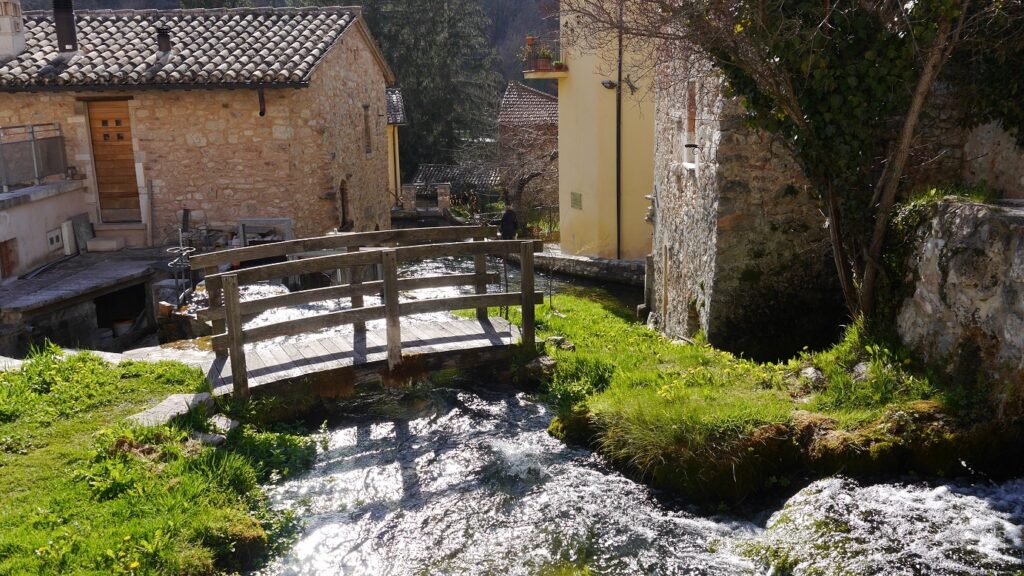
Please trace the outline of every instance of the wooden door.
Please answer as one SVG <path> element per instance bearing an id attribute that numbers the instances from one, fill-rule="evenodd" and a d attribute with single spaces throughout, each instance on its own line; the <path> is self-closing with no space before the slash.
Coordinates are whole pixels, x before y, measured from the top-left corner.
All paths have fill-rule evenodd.
<path id="1" fill-rule="evenodd" d="M 93 101 L 88 104 L 91 139 L 102 222 L 141 222 L 141 214 L 132 143 L 132 137 L 127 100 L 112 101 Z"/>

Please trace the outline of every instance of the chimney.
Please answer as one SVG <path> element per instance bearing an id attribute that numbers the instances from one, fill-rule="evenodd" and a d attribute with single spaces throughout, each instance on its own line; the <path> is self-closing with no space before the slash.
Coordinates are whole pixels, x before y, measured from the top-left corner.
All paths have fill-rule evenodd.
<path id="1" fill-rule="evenodd" d="M 0 62 L 20 55 L 25 49 L 25 32 L 20 0 L 0 0 Z"/>
<path id="2" fill-rule="evenodd" d="M 70 53 L 78 51 L 78 44 L 73 2 L 72 0 L 53 0 L 53 6 L 54 18 L 58 48 L 59 53 Z"/>
<path id="3" fill-rule="evenodd" d="M 159 27 L 157 30 L 157 39 L 158 51 L 161 53 L 167 53 L 171 51 L 171 44 L 170 29 L 166 27 Z"/>

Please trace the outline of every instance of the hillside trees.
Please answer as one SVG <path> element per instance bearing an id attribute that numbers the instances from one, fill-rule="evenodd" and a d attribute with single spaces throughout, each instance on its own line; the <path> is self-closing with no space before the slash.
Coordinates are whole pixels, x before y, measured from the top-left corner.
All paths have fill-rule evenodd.
<path id="1" fill-rule="evenodd" d="M 1019 100 L 1024 62 L 1024 7 L 1021 0 L 920 0 L 909 3 L 885 0 L 565 0 L 562 13 L 586 22 L 586 34 L 622 31 L 627 37 L 658 40 L 663 62 L 712 62 L 726 79 L 729 94 L 741 97 L 750 125 L 772 133 L 788 147 L 822 197 L 844 296 L 852 315 L 874 316 L 889 215 L 900 191 L 923 112 L 937 84 L 978 96 L 972 102 L 974 119 L 1002 119 L 1010 129 L 1021 126 Z"/>
<path id="2" fill-rule="evenodd" d="M 492 127 L 503 83 L 496 70 L 496 54 L 486 35 L 490 23 L 477 0 L 366 0 L 362 3 L 364 17 L 403 90 L 408 124 L 402 131 L 401 166 L 408 175 L 414 172 L 420 163 L 452 164 L 458 151 L 468 141 L 494 138 Z M 300 6 L 337 4 L 329 0 L 290 0 L 291 5 Z"/>

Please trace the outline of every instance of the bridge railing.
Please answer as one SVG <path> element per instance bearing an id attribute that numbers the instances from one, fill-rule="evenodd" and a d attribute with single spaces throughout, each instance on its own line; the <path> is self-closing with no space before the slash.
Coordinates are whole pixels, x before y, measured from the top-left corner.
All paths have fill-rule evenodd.
<path id="1" fill-rule="evenodd" d="M 522 343 L 533 347 L 535 340 L 534 305 L 542 300 L 542 294 L 534 291 L 533 254 L 542 250 L 542 244 L 535 241 L 486 241 L 495 234 L 489 227 L 450 227 L 350 234 L 298 240 L 204 254 L 193 258 L 193 262 L 208 270 L 206 282 L 211 304 L 198 315 L 213 324 L 212 346 L 221 355 L 226 351 L 230 358 L 235 395 L 248 395 L 248 384 L 243 344 L 279 337 L 306 333 L 352 323 L 356 332 L 365 330 L 366 321 L 386 319 L 388 363 L 392 369 L 402 361 L 400 317 L 431 312 L 476 309 L 478 318 L 486 320 L 488 307 L 522 305 Z M 353 269 L 351 284 L 307 290 L 243 302 L 239 298 L 239 286 L 267 280 L 340 269 Z M 242 325 L 242 317 L 281 307 L 298 305 L 350 297 L 352 306 L 348 309 L 245 329 Z M 411 278 L 398 278 L 399 263 L 451 256 L 473 257 L 475 265 L 473 274 L 456 274 Z M 487 293 L 487 286 L 498 281 L 498 276 L 487 272 L 486 256 L 504 256 L 516 252 L 521 258 L 522 279 L 520 292 Z M 400 291 L 453 286 L 473 286 L 475 294 L 406 302 L 399 302 Z M 293 255 L 298 253 L 310 257 L 225 272 L 216 271 L 219 264 Z M 361 281 L 359 269 L 380 264 L 383 274 L 381 280 Z M 381 305 L 364 306 L 363 296 L 381 295 Z"/>

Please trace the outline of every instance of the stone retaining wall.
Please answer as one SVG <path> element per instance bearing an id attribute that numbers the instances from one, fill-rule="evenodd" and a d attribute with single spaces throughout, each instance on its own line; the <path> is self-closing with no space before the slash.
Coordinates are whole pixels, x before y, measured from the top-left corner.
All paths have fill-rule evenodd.
<path id="1" fill-rule="evenodd" d="M 1020 413 L 1024 396 L 1024 206 L 995 206 L 965 203 L 948 199 L 928 209 L 928 218 L 915 233 L 915 249 L 909 257 L 912 294 L 903 301 L 898 317 L 898 330 L 902 341 L 927 361 L 943 368 L 963 384 L 969 384 L 979 375 L 1004 387 L 997 408 L 1002 412 Z"/>

